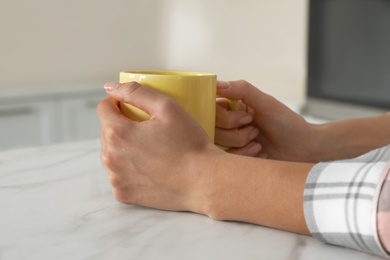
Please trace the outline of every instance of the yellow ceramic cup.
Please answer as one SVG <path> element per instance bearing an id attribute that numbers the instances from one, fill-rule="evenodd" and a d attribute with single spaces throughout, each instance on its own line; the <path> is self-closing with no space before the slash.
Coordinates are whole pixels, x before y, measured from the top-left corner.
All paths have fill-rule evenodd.
<path id="1" fill-rule="evenodd" d="M 135 81 L 145 86 L 171 97 L 183 107 L 200 125 L 206 132 L 211 141 L 214 142 L 215 129 L 216 99 L 216 75 L 209 73 L 186 72 L 172 71 L 129 71 L 120 73 L 120 83 L 131 82 Z M 148 120 L 150 117 L 147 113 L 129 104 L 121 102 L 120 109 L 125 116 L 133 120 L 138 121 Z"/>

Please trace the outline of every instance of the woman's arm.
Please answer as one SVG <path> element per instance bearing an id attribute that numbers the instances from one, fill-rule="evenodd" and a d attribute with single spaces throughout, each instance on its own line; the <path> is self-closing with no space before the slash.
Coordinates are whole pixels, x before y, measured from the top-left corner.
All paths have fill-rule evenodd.
<path id="1" fill-rule="evenodd" d="M 320 125 L 312 125 L 316 129 L 317 149 L 313 151 L 316 155 L 319 161 L 328 161 L 332 160 L 353 158 L 380 147 L 390 144 L 390 114 L 387 114 L 374 117 L 353 119 L 333 122 Z"/>

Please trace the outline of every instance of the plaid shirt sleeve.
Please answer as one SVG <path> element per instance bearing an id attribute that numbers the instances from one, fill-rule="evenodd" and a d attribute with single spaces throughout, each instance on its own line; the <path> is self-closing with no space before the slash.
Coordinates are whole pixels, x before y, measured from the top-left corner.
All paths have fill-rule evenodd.
<path id="1" fill-rule="evenodd" d="M 373 151 L 369 153 L 351 160 L 345 160 L 320 163 L 316 164 L 310 172 L 307 179 L 304 194 L 304 211 L 306 222 L 311 233 L 315 238 L 325 243 L 351 248 L 384 257 L 390 257 L 390 255 L 383 247 L 379 239 L 377 227 L 377 221 L 378 203 L 382 186 L 390 169 L 390 145 Z"/>
<path id="2" fill-rule="evenodd" d="M 386 178 L 381 190 L 379 199 L 377 215 L 377 228 L 380 241 L 387 252 L 390 253 L 390 171 L 389 171 Z"/>

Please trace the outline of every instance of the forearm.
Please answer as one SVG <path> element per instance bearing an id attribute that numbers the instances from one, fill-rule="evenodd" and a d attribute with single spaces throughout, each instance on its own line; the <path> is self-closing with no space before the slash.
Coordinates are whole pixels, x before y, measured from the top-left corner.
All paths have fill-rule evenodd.
<path id="1" fill-rule="evenodd" d="M 367 118 L 353 119 L 341 121 L 338 121 L 316 126 L 318 134 L 317 137 L 317 146 L 313 152 L 319 160 L 316 161 L 328 161 L 353 158 L 360 155 L 377 148 L 390 144 L 390 114 Z"/>
<path id="2" fill-rule="evenodd" d="M 304 217 L 303 208 L 303 195 L 306 178 L 313 165 L 309 164 L 275 161 L 234 155 L 226 153 L 216 160 L 216 169 L 210 182 L 210 187 L 204 190 L 210 191 L 206 195 L 207 206 L 204 213 L 217 220 L 229 220 L 247 222 L 275 228 L 298 233 L 309 234 Z"/>

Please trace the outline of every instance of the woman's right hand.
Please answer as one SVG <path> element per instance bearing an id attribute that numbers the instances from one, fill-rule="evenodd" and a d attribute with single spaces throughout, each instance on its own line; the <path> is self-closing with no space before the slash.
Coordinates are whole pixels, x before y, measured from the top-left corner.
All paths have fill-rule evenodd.
<path id="1" fill-rule="evenodd" d="M 316 138 L 315 126 L 308 123 L 299 115 L 271 96 L 264 93 L 246 81 L 233 81 L 227 82 L 219 81 L 217 85 L 217 92 L 219 96 L 234 100 L 239 100 L 240 106 L 239 111 L 229 111 L 227 101 L 219 101 L 217 105 L 216 128 L 216 137 L 215 142 L 219 145 L 230 147 L 229 152 L 243 155 L 260 157 L 278 160 L 313 162 L 317 160 L 313 154 L 315 150 Z"/>

